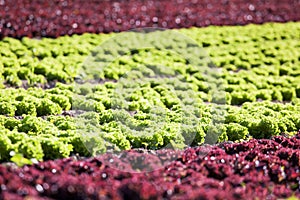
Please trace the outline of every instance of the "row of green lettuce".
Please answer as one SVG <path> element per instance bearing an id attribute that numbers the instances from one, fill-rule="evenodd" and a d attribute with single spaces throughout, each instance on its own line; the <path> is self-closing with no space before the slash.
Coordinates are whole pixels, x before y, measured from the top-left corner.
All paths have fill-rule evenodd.
<path id="1" fill-rule="evenodd" d="M 179 147 L 198 145 L 204 143 L 215 143 L 229 140 L 234 141 L 247 140 L 251 138 L 266 138 L 283 133 L 293 134 L 300 129 L 300 79 L 297 74 L 300 69 L 300 54 L 298 50 L 300 46 L 300 23 L 250 25 L 242 27 L 216 27 L 183 29 L 178 32 L 188 36 L 194 40 L 171 38 L 172 34 L 161 41 L 155 42 L 155 36 L 147 40 L 158 49 L 148 49 L 130 50 L 130 34 L 120 40 L 108 40 L 119 34 L 89 34 L 66 36 L 55 39 L 44 38 L 40 40 L 24 38 L 20 40 L 5 37 L 0 43 L 0 76 L 3 80 L 0 95 L 0 161 L 7 161 L 20 154 L 29 159 L 34 158 L 38 160 L 52 159 L 66 157 L 76 153 L 85 156 L 113 149 L 123 149 L 138 148 L 159 149 L 169 144 Z M 218 67 L 209 68 L 213 74 L 206 75 L 198 65 L 211 66 L 212 62 Z M 44 90 L 38 86 L 57 81 L 53 88 Z M 88 80 L 85 84 L 73 81 L 82 78 L 82 71 Z M 193 52 L 200 49 L 202 58 L 197 60 Z M 22 88 L 24 82 L 32 87 L 26 89 Z M 205 50 L 212 61 L 206 59 Z M 101 49 L 95 47 L 102 43 Z M 218 74 L 218 68 L 224 70 Z"/>
<path id="2" fill-rule="evenodd" d="M 28 158 L 35 158 L 39 160 L 66 157 L 78 153 L 79 155 L 86 156 L 95 153 L 104 153 L 109 147 L 103 143 L 108 140 L 111 144 L 115 144 L 119 149 L 141 148 L 154 149 L 162 148 L 170 143 L 177 147 L 192 146 L 211 142 L 238 141 L 247 140 L 253 138 L 266 138 L 283 133 L 288 133 L 292 134 L 300 129 L 300 113 L 299 109 L 300 105 L 291 103 L 281 104 L 265 101 L 266 102 L 246 103 L 241 107 L 223 106 L 226 113 L 225 119 L 223 123 L 212 124 L 212 118 L 214 118 L 210 112 L 210 107 L 202 105 L 198 111 L 202 118 L 195 124 L 189 123 L 190 118 L 181 118 L 172 112 L 166 113 L 164 123 L 157 132 L 146 135 L 140 135 L 134 132 L 132 127 L 141 127 L 151 125 L 152 116 L 139 111 L 133 116 L 121 110 L 105 110 L 101 112 L 87 112 L 77 117 L 57 115 L 43 118 L 27 115 L 20 118 L 0 116 L 0 144 L 1 160 L 6 161 L 10 158 L 12 152 L 21 154 Z M 102 131 L 97 134 L 93 139 L 95 143 L 92 149 L 87 148 L 91 138 L 87 138 L 80 131 L 85 130 L 88 126 L 98 128 Z M 209 134 L 213 134 L 214 132 L 218 137 L 217 141 L 214 141 Z M 190 144 L 186 144 L 188 137 L 192 137 Z M 80 127 L 83 123 L 85 128 Z M 122 122 L 121 118 L 126 119 Z M 195 112 L 190 109 L 189 112 Z"/>
<path id="3" fill-rule="evenodd" d="M 300 86 L 299 35 L 299 23 L 271 24 L 261 25 L 250 25 L 242 27 L 216 27 L 184 29 L 177 31 L 181 34 L 184 34 L 197 42 L 208 54 L 216 66 L 223 68 L 226 91 L 230 94 L 227 101 L 233 105 L 239 105 L 247 101 L 265 100 L 288 101 L 300 96 Z M 91 52 L 104 41 L 118 34 L 84 34 L 82 35 L 66 36 L 56 39 L 42 38 L 41 40 L 24 38 L 20 40 L 5 37 L 0 43 L 0 83 L 2 87 L 9 86 L 40 86 L 52 81 L 59 81 L 65 83 L 71 83 L 78 75 L 78 70 L 83 66 Z M 104 78 L 115 79 L 121 76 L 133 67 L 148 63 L 147 55 L 133 56 L 128 60 L 125 55 L 118 61 L 119 67 L 106 67 L 102 74 L 98 74 L 95 78 Z M 169 54 L 159 50 L 154 64 L 179 63 L 178 68 L 185 62 L 183 54 L 179 60 L 177 55 L 171 58 Z M 95 55 L 95 59 L 103 59 L 107 63 L 115 57 L 116 47 L 112 45 L 108 46 L 111 50 L 105 51 L 99 58 Z M 163 48 L 181 47 L 177 40 L 167 40 L 168 45 L 163 46 Z M 200 91 L 207 92 L 206 84 L 196 83 Z M 191 68 L 188 73 L 192 72 Z"/>

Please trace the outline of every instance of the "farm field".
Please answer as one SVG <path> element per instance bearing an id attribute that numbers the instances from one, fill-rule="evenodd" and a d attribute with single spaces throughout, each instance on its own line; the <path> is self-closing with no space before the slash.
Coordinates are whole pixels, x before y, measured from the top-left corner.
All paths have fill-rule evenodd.
<path id="1" fill-rule="evenodd" d="M 164 1 L 105 1 L 100 3 L 94 0 L 80 8 L 81 1 L 54 1 L 38 4 L 21 1 L 14 7 L 11 1 L 0 1 L 0 187 L 0 199 L 288 199 L 300 199 L 300 24 L 297 9 L 300 5 L 297 1 L 266 2 L 262 1 L 227 1 L 217 2 L 180 1 L 175 4 Z M 104 19 L 98 14 L 99 9 L 108 15 Z M 20 12 L 20 18 L 16 13 L 21 5 L 25 8 Z M 169 12 L 161 12 L 162 7 L 169 7 Z"/>
<path id="2" fill-rule="evenodd" d="M 144 50 L 124 55 L 110 63 L 105 69 L 95 74 L 88 74 L 87 78 L 108 80 L 102 83 L 94 84 L 87 82 L 80 84 L 72 84 L 77 75 L 76 70 L 91 65 L 83 61 L 97 45 L 119 34 L 103 35 L 88 34 L 68 36 L 52 39 L 44 38 L 40 40 L 25 38 L 21 40 L 6 37 L 0 42 L 3 85 L 1 91 L 1 162 L 13 161 L 19 165 L 34 163 L 38 161 L 74 156 L 90 156 L 94 150 L 103 154 L 110 147 L 104 145 L 99 138 L 103 138 L 123 151 L 133 148 L 160 149 L 172 141 L 181 147 L 196 146 L 209 142 L 246 141 L 252 138 L 269 138 L 283 133 L 291 136 L 296 134 L 300 127 L 299 112 L 300 83 L 298 75 L 299 67 L 299 23 L 289 23 L 283 24 L 270 23 L 262 25 L 250 25 L 243 27 L 217 27 L 182 29 L 177 31 L 194 39 L 205 50 L 217 67 L 223 69 L 219 78 L 223 80 L 223 88 L 224 102 L 219 105 L 222 116 L 210 108 L 215 104 L 211 88 L 211 81 L 202 76 L 200 69 L 192 65 L 185 65 L 185 60 L 168 52 L 153 50 Z M 282 151 L 277 140 L 252 140 L 248 143 L 235 144 L 247 149 L 254 143 L 262 143 L 263 147 L 271 150 L 254 149 L 250 152 L 238 149 L 236 154 L 243 154 L 250 166 L 260 161 L 260 155 L 268 157 L 268 154 L 275 156 L 280 167 L 271 167 L 272 163 L 259 165 L 263 170 L 253 169 L 253 173 L 266 173 L 270 176 L 263 181 L 274 181 L 275 187 L 259 194 L 261 198 L 271 196 L 287 197 L 294 194 L 298 195 L 299 187 L 299 141 L 298 136 L 290 139 L 281 138 L 286 144 Z M 123 90 L 129 91 L 122 96 L 115 96 L 115 88 L 119 87 L 118 82 L 125 73 L 135 66 L 139 66 L 138 70 L 155 70 L 150 67 L 160 63 L 170 67 L 166 75 L 178 72 L 186 79 L 162 77 L 153 83 L 139 81 L 128 86 Z M 81 123 L 92 124 L 91 119 L 95 120 L 102 132 L 95 136 L 99 141 L 95 145 L 93 151 L 87 151 L 83 136 L 79 133 Z M 135 134 L 137 130 L 131 126 L 155 128 L 150 124 L 157 123 L 149 107 L 158 105 L 167 112 L 159 117 L 167 117 L 159 133 L 152 131 L 147 135 Z M 219 166 L 204 176 L 212 181 L 223 180 L 231 173 L 240 178 L 248 174 L 234 174 L 248 165 L 243 165 L 233 169 L 229 166 L 226 172 L 219 172 Z M 90 160 L 78 161 L 68 160 L 45 162 L 62 167 L 67 162 L 89 165 Z M 216 150 L 220 158 L 234 155 L 219 147 L 208 147 L 214 149 L 204 159 Z M 114 98 L 123 98 L 128 103 L 118 110 L 113 107 Z M 241 195 L 246 198 L 253 194 L 240 181 Z M 118 47 L 112 48 L 108 55 L 97 52 L 95 58 L 108 57 L 114 54 Z M 180 156 L 185 156 L 197 151 L 197 147 L 179 153 Z M 181 108 L 188 109 L 193 117 L 183 112 L 178 116 Z M 184 96 L 190 96 L 191 92 L 194 96 L 194 102 L 189 102 Z M 65 173 L 66 176 L 76 177 L 82 175 L 75 173 Z M 286 166 L 282 165 L 289 158 L 294 164 Z M 39 165 L 44 164 L 38 164 L 26 169 L 38 170 Z M 284 173 L 281 177 L 274 172 L 275 168 Z M 32 187 L 27 194 L 38 195 Z M 225 116 L 220 123 L 211 121 Z M 215 141 L 208 136 L 218 133 Z M 50 191 L 48 186 L 50 196 L 61 194 Z M 213 193 L 211 194 L 222 197 L 225 193 Z M 32 184 L 32 177 L 29 182 L 22 182 L 23 185 Z M 76 117 L 79 110 L 87 112 Z M 13 195 L 8 185 L 8 192 L 4 195 Z M 225 144 L 226 148 L 233 148 L 231 144 Z M 231 34 L 232 38 L 225 37 L 227 32 Z M 107 60 L 100 58 L 99 65 Z M 187 144 L 188 136 L 194 139 Z M 68 195 L 64 188 L 61 195 Z M 126 121 L 118 120 L 125 115 Z M 76 180 L 73 187 L 75 193 L 80 191 L 75 190 Z M 123 195 L 132 190 L 127 188 Z M 90 63 L 97 59 L 88 59 Z M 190 123 L 190 119 L 199 119 Z M 188 173 L 184 167 L 182 173 Z M 172 40 L 166 44 L 172 45 Z M 3 181 L 8 181 L 5 175 Z M 176 165 L 177 161 L 169 165 Z M 173 45 L 181 45 L 177 42 Z"/>

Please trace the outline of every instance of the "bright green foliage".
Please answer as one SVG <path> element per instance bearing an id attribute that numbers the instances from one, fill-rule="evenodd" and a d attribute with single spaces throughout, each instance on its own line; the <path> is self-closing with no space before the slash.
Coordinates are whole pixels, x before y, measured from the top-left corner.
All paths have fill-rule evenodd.
<path id="1" fill-rule="evenodd" d="M 6 133 L 8 131 L 4 130 L 1 130 L 0 133 L 0 161 L 4 161 L 8 160 L 9 156 L 9 153 L 12 151 L 13 147 L 11 141 L 7 136 Z"/>
<path id="2" fill-rule="evenodd" d="M 259 138 L 268 138 L 272 136 L 273 135 L 278 135 L 280 132 L 277 121 L 274 120 L 276 119 L 268 116 L 262 116 L 262 118 L 258 120 L 256 120 L 251 123 L 250 134 L 254 136 L 252 137 Z"/>
<path id="3" fill-rule="evenodd" d="M 65 96 L 61 95 L 51 94 L 49 97 L 49 98 L 52 102 L 56 103 L 60 106 L 62 110 L 70 110 L 71 106 L 71 104 L 69 98 Z"/>
<path id="4" fill-rule="evenodd" d="M 36 114 L 36 108 L 34 104 L 34 103 L 22 101 L 23 102 L 17 103 L 16 107 L 17 109 L 15 113 L 16 116 L 20 116 L 24 114 L 27 115 L 36 116 L 37 112 Z"/>
<path id="5" fill-rule="evenodd" d="M 76 153 L 86 156 L 114 149 L 120 150 L 134 148 L 156 149 L 169 145 L 180 147 L 205 143 L 214 143 L 229 140 L 233 141 L 246 140 L 252 138 L 267 138 L 284 132 L 291 134 L 300 129 L 300 47 L 300 23 L 292 22 L 283 24 L 270 23 L 262 25 L 253 25 L 229 27 L 215 27 L 182 29 L 178 32 L 192 38 L 209 54 L 212 62 L 205 58 L 205 52 L 198 52 L 202 60 L 197 59 L 192 48 L 186 47 L 196 45 L 190 41 L 172 40 L 171 35 L 158 44 L 154 42 L 158 49 L 130 49 L 130 34 L 121 36 L 121 42 L 104 45 L 100 49 L 95 48 L 117 34 L 86 34 L 60 37 L 56 39 L 44 38 L 40 40 L 25 38 L 21 40 L 6 38 L 0 41 L 0 160 L 5 161 L 11 160 L 20 163 L 29 163 L 31 158 L 39 160 L 66 157 Z M 197 66 L 211 66 L 213 62 L 222 71 L 209 76 L 206 70 Z M 78 84 L 73 81 L 83 78 L 85 74 L 88 80 L 85 84 Z M 67 117 L 63 111 L 78 110 Z M 46 85 L 50 83 L 51 89 L 41 89 Z M 95 146 L 91 151 L 90 146 Z"/>
<path id="6" fill-rule="evenodd" d="M 0 102 L 0 114 L 10 116 L 14 116 L 15 114 L 15 110 L 16 110 L 15 106 L 11 105 L 11 103 L 7 102 Z"/>
<path id="7" fill-rule="evenodd" d="M 42 149 L 43 149 L 45 155 L 44 158 L 47 159 L 52 159 L 61 158 L 69 156 L 71 151 L 72 151 L 73 146 L 70 144 L 68 144 L 62 140 L 56 137 L 43 137 L 39 140 L 41 140 Z"/>
<path id="8" fill-rule="evenodd" d="M 62 111 L 61 107 L 59 107 L 59 105 L 55 103 L 48 99 L 41 99 L 37 106 L 37 114 L 38 116 L 51 115 L 56 114 L 60 114 Z"/>
<path id="9" fill-rule="evenodd" d="M 14 118 L 10 117 L 8 118 L 3 118 L 3 122 L 2 120 L 1 125 L 2 125 L 7 129 L 12 130 L 17 129 L 19 124 L 20 124 L 20 121 Z"/>
<path id="10" fill-rule="evenodd" d="M 41 144 L 40 140 L 38 140 L 34 138 L 24 138 L 23 140 L 19 141 L 14 145 L 19 147 L 18 148 L 17 153 L 23 154 L 22 155 L 26 158 L 34 158 L 38 160 L 42 160 L 44 156 L 44 153 Z M 47 153 L 49 152 L 44 152 Z"/>
<path id="11" fill-rule="evenodd" d="M 13 162 L 20 167 L 21 167 L 25 165 L 29 165 L 34 163 L 33 160 L 35 161 L 37 160 L 25 158 L 21 153 L 16 153 L 18 154 L 12 153 L 13 154 L 14 154 L 10 159 L 11 162 Z"/>
<path id="12" fill-rule="evenodd" d="M 256 100 L 256 97 L 252 94 L 246 91 L 244 93 L 244 91 L 242 92 L 235 92 L 231 93 L 231 104 L 234 105 L 240 105 L 246 102 L 252 102 Z"/>
<path id="13" fill-rule="evenodd" d="M 246 139 L 246 138 L 249 133 L 248 129 L 246 127 L 239 125 L 241 124 L 233 123 L 229 123 L 226 127 L 227 128 L 226 130 L 228 137 L 229 140 L 234 141 L 241 139 Z"/>

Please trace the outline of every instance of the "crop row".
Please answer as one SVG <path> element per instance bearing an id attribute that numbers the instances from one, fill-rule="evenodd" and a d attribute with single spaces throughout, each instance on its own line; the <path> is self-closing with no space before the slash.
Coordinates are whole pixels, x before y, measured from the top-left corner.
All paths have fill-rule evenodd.
<path id="1" fill-rule="evenodd" d="M 1 199 L 8 199 L 34 198 L 45 199 L 51 198 L 78 199 L 163 199 L 271 199 L 286 198 L 292 196 L 300 197 L 300 157 L 299 153 L 300 143 L 300 134 L 295 136 L 291 138 L 277 136 L 269 140 L 263 139 L 259 140 L 253 139 L 247 142 L 237 143 L 223 143 L 216 146 L 205 146 L 187 149 L 183 151 L 163 150 L 152 152 L 137 150 L 131 150 L 118 155 L 107 154 L 89 159 L 81 159 L 76 157 L 44 162 L 19 168 L 12 165 L 0 166 Z M 139 173 L 135 163 L 140 163 L 140 168 L 148 170 Z M 164 164 L 166 157 L 174 157 L 174 160 Z M 127 170 L 120 170 L 122 168 Z"/>
<path id="2" fill-rule="evenodd" d="M 267 2 L 262 0 L 255 0 L 247 1 L 243 0 L 213 1 L 184 0 L 180 1 L 172 0 L 173 1 L 159 0 L 146 2 L 141 0 L 119 1 L 93 1 L 88 3 L 84 3 L 80 0 L 71 1 L 71 0 L 44 2 L 38 2 L 34 3 L 23 0 L 17 1 L 1 1 L 0 8 L 0 37 L 7 36 L 20 38 L 24 36 L 35 37 L 41 36 L 53 37 L 57 37 L 61 35 L 81 34 L 87 32 L 99 33 L 102 32 L 116 32 L 123 31 L 135 28 L 146 27 L 178 28 L 195 26 L 222 25 L 230 25 L 254 23 L 261 23 L 273 21 L 280 22 L 300 20 L 298 12 L 300 5 L 299 1 L 289 0 L 279 0 Z"/>
<path id="3" fill-rule="evenodd" d="M 58 84 L 55 88 L 47 90 L 37 89 L 6 89 L 5 97 L 3 96 L 0 104 L 1 112 L 8 111 L 0 116 L 0 127 L 1 161 L 14 160 L 15 155 L 23 155 L 30 163 L 30 159 L 45 160 L 65 157 L 76 154 L 83 156 L 105 152 L 111 150 L 127 150 L 133 148 L 159 149 L 171 144 L 176 148 L 199 145 L 205 143 L 213 143 L 227 141 L 235 141 L 248 140 L 252 138 L 266 138 L 283 133 L 293 134 L 300 129 L 300 122 L 299 101 L 284 104 L 267 101 L 249 103 L 245 103 L 240 107 L 228 105 L 207 104 L 202 102 L 197 98 L 191 100 L 193 91 L 174 90 L 176 94 L 168 92 L 168 88 L 161 85 L 152 88 L 150 84 L 139 87 L 127 88 L 123 89 L 125 94 L 117 95 L 112 88 L 113 83 L 109 82 L 103 85 L 98 85 L 85 95 L 81 93 L 75 95 L 69 89 L 63 89 L 63 84 Z M 88 144 L 94 140 L 92 147 Z"/>
<path id="4" fill-rule="evenodd" d="M 299 47 L 299 23 L 288 23 L 286 24 L 267 24 L 260 26 L 251 25 L 243 27 L 211 27 L 203 29 L 181 29 L 174 40 L 161 39 L 157 42 L 163 43 L 159 51 L 140 51 L 132 55 L 118 54 L 125 51 L 131 43 L 125 43 L 119 46 L 112 42 L 114 35 L 117 39 L 121 34 L 99 35 L 85 34 L 81 36 L 63 37 L 56 39 L 48 39 L 36 40 L 24 38 L 20 41 L 10 38 L 6 38 L 0 42 L 0 73 L 0 79 L 4 85 L 21 86 L 35 86 L 48 84 L 54 81 L 60 81 L 65 83 L 72 82 L 78 75 L 78 70 L 85 65 L 93 76 L 92 78 L 102 78 L 115 79 L 120 77 L 133 68 L 141 65 L 149 68 L 148 62 L 170 66 L 175 62 L 178 66 L 176 70 L 180 69 L 180 65 L 185 64 L 190 52 L 185 50 L 178 52 L 181 56 L 175 54 L 171 55 L 162 50 L 174 50 L 194 42 L 188 41 L 183 41 L 179 43 L 176 39 L 187 36 L 196 41 L 201 51 L 206 51 L 215 65 L 223 68 L 224 85 L 226 92 L 230 93 L 227 99 L 237 106 L 246 101 L 254 101 L 258 99 L 268 100 L 289 101 L 300 95 L 299 87 L 299 51 L 296 51 Z M 112 43 L 105 47 L 108 51 L 97 52 L 95 56 L 92 51 L 100 51 L 95 47 L 105 42 Z M 196 85 L 202 92 L 207 92 L 207 87 L 194 79 Z M 95 65 L 98 70 L 92 71 L 89 60 L 98 60 Z M 194 73 L 190 67 L 184 74 Z M 107 69 L 100 71 L 105 64 Z M 141 46 L 146 41 L 140 40 Z M 115 58 L 114 65 L 109 65 Z M 133 38 L 122 38 L 126 41 Z M 94 55 L 91 59 L 87 55 Z M 115 59 L 122 56 L 120 60 Z"/>
<path id="5" fill-rule="evenodd" d="M 149 33 L 151 37 L 141 37 L 132 33 L 105 35 L 86 34 L 61 37 L 57 39 L 47 39 L 37 40 L 25 38 L 21 40 L 6 38 L 0 41 L 1 58 L 0 63 L 3 80 L 3 88 L 0 93 L 1 161 L 15 160 L 15 156 L 23 155 L 27 159 L 44 160 L 65 157 L 73 154 L 86 155 L 104 152 L 112 148 L 117 150 L 143 147 L 150 149 L 158 149 L 170 144 L 180 147 L 216 142 L 246 140 L 253 138 L 266 138 L 283 133 L 293 134 L 300 129 L 299 105 L 299 77 L 294 74 L 299 69 L 299 34 L 299 23 L 251 25 L 243 27 L 210 27 L 202 29 L 182 29 L 178 34 L 175 30 Z M 230 61 L 232 54 L 241 54 L 239 62 L 249 63 L 256 61 L 255 65 L 243 68 Z M 214 62 L 224 58 L 229 59 L 213 67 L 208 54 Z M 139 48 L 151 43 L 155 49 Z M 32 77 L 40 77 L 40 81 L 34 82 Z M 264 61 L 268 58 L 273 59 L 271 64 Z M 93 140 L 94 145 L 92 149 L 88 148 Z M 222 68 L 223 72 L 219 74 L 217 68 Z M 186 39 L 184 34 L 195 40 Z M 135 44 L 130 43 L 133 35 Z M 289 43 L 289 46 L 284 45 L 283 40 Z M 195 51 L 202 56 L 197 57 Z M 51 87 L 42 87 L 47 84 Z"/>

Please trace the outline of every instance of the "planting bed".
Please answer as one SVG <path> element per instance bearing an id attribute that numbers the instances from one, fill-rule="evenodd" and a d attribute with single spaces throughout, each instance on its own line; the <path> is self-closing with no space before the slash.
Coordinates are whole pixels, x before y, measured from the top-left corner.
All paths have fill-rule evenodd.
<path id="1" fill-rule="evenodd" d="M 87 152 L 80 131 L 87 132 L 86 124 L 92 125 L 102 131 L 96 136 L 101 140 L 95 143 L 95 149 L 100 152 L 105 152 L 108 147 L 102 144 L 101 139 L 108 141 L 118 149 L 142 148 L 158 149 L 172 142 L 180 146 L 193 146 L 206 143 L 247 140 L 253 138 L 266 138 L 283 133 L 293 135 L 300 127 L 299 97 L 300 93 L 299 76 L 299 23 L 251 25 L 243 27 L 210 27 L 202 29 L 181 29 L 178 34 L 182 37 L 186 35 L 194 39 L 199 44 L 199 48 L 203 46 L 217 67 L 224 69 L 218 76 L 222 87 L 220 93 L 214 93 L 212 77 L 204 77 L 200 69 L 190 59 L 191 64 L 186 65 L 189 52 L 182 52 L 181 56 L 166 51 L 151 49 L 145 49 L 124 54 L 111 62 L 126 45 L 122 46 L 111 45 L 110 38 L 118 38 L 118 34 L 106 35 L 87 34 L 61 37 L 57 39 L 46 39 L 39 40 L 24 38 L 20 40 L 6 38 L 0 41 L 2 59 L 0 63 L 3 81 L 0 106 L 1 144 L 1 161 L 12 160 L 11 150 L 29 159 L 34 158 L 38 160 L 52 159 L 65 157 L 78 153 L 83 156 L 92 153 Z M 162 77 L 148 80 L 133 81 L 121 79 L 129 72 L 136 70 L 140 73 L 154 73 L 156 65 L 170 66 L 165 72 L 161 72 Z M 74 80 L 80 79 L 80 69 L 86 69 L 87 83 L 74 84 Z M 185 44 L 165 39 L 164 43 L 175 47 L 182 45 L 192 46 L 192 43 Z M 151 133 L 145 135 L 137 134 L 137 130 L 150 128 Z M 110 44 L 98 51 L 94 47 L 106 42 Z M 160 107 L 159 114 L 150 107 Z M 92 67 L 106 65 L 104 70 Z M 87 113 L 79 115 L 77 111 L 84 111 Z M 90 50 L 93 54 L 86 60 Z M 121 40 L 126 41 L 127 34 Z M 157 128 L 158 122 L 164 122 Z M 170 35 L 173 31 L 165 33 Z M 121 109 L 116 109 L 116 104 Z M 102 80 L 97 84 L 97 80 Z M 231 37 L 226 36 L 230 33 Z"/>
<path id="2" fill-rule="evenodd" d="M 131 150 L 128 154 L 122 157 L 113 156 L 108 154 L 88 159 L 69 158 L 65 159 L 45 162 L 20 168 L 13 166 L 0 166 L 0 172 L 1 198 L 8 199 L 21 199 L 26 196 L 30 199 L 53 199 L 173 199 L 271 199 L 286 198 L 292 196 L 300 197 L 300 133 L 289 139 L 279 135 L 269 140 L 263 139 L 240 143 L 225 143 L 214 146 L 208 146 L 189 148 L 184 151 L 161 150 L 153 152 Z M 129 173 L 134 170 L 129 162 L 138 162 L 158 170 L 145 173 Z M 176 160 L 163 168 L 158 168 L 163 160 L 157 160 L 154 154 L 162 157 L 177 156 Z M 127 172 L 116 170 L 113 165 L 123 165 Z M 110 166 L 105 165 L 109 159 Z"/>
<path id="3" fill-rule="evenodd" d="M 19 0 L 13 1 L 5 0 L 1 0 L 0 5 L 0 37 L 6 36 L 17 37 L 19 38 L 24 36 L 35 37 L 39 36 L 56 37 L 61 35 L 90 32 L 97 33 L 102 32 L 123 31 L 139 27 L 154 27 L 173 28 L 197 26 L 220 25 L 239 25 L 251 23 L 260 23 L 274 21 L 278 22 L 295 21 L 300 19 L 299 11 L 300 7 L 299 1 L 295 0 L 274 0 L 270 1 L 260 0 L 212 0 L 191 0 L 175 0 L 145 1 L 141 0 L 117 1 L 98 1 L 94 0 L 87 3 L 82 0 L 67 0 L 37 1 Z"/>

